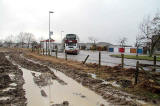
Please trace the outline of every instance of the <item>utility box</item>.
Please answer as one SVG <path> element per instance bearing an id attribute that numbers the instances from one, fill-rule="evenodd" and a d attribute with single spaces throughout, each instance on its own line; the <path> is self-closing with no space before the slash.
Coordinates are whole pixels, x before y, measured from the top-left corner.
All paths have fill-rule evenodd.
<path id="1" fill-rule="evenodd" d="M 138 49 L 138 53 L 141 54 L 143 53 L 143 50 L 142 49 Z"/>
<path id="2" fill-rule="evenodd" d="M 137 49 L 136 51 L 136 48 L 130 48 L 130 53 L 136 53 Z"/>
<path id="3" fill-rule="evenodd" d="M 114 52 L 114 48 L 109 48 L 109 52 Z"/>
<path id="4" fill-rule="evenodd" d="M 119 52 L 122 53 L 126 52 L 125 51 L 125 49 L 123 48 L 119 48 Z"/>

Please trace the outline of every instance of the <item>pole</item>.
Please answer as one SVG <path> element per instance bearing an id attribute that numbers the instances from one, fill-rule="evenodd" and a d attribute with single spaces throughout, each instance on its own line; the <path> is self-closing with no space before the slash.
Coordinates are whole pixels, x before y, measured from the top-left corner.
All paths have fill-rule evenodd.
<path id="1" fill-rule="evenodd" d="M 123 69 L 124 67 L 124 54 L 121 54 L 122 59 L 121 60 L 121 65 Z"/>
<path id="2" fill-rule="evenodd" d="M 56 59 L 58 56 L 58 49 L 56 47 Z"/>
<path id="3" fill-rule="evenodd" d="M 38 55 L 39 53 L 39 48 L 37 47 Z"/>
<path id="4" fill-rule="evenodd" d="M 99 50 L 99 69 L 101 65 L 101 52 Z"/>
<path id="5" fill-rule="evenodd" d="M 47 49 L 48 45 L 47 47 L 47 40 L 46 43 L 46 54 L 47 56 L 47 52 L 48 48 Z"/>
<path id="6" fill-rule="evenodd" d="M 139 67 L 139 61 L 137 61 L 136 65 L 135 78 L 135 86 L 137 84 L 138 80 Z"/>
<path id="7" fill-rule="evenodd" d="M 156 56 L 154 56 L 154 60 L 153 64 L 154 66 L 153 71 L 156 71 Z"/>
<path id="8" fill-rule="evenodd" d="M 32 53 L 33 51 L 33 45 L 32 47 Z"/>
<path id="9" fill-rule="evenodd" d="M 43 56 L 44 54 L 44 48 L 43 50 Z"/>
<path id="10" fill-rule="evenodd" d="M 65 60 L 67 60 L 67 53 L 65 53 Z"/>
<path id="11" fill-rule="evenodd" d="M 50 49 L 50 10 L 49 12 L 49 37 L 48 48 L 48 52 Z"/>
<path id="12" fill-rule="evenodd" d="M 89 56 L 88 54 L 87 56 L 83 62 L 81 63 L 85 64 Z"/>

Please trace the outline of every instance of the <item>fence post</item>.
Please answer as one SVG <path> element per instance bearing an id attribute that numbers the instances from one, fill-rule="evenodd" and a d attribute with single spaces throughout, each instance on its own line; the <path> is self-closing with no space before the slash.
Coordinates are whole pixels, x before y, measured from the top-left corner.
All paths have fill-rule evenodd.
<path id="1" fill-rule="evenodd" d="M 42 54 L 42 49 L 40 47 L 40 54 Z"/>
<path id="2" fill-rule="evenodd" d="M 46 54 L 47 56 L 47 52 L 48 48 L 47 49 L 48 45 L 47 47 L 47 40 L 46 43 Z"/>
<path id="3" fill-rule="evenodd" d="M 38 54 L 40 54 L 39 47 L 38 49 Z"/>
<path id="4" fill-rule="evenodd" d="M 101 52 L 99 50 L 99 69 L 101 65 Z"/>
<path id="5" fill-rule="evenodd" d="M 156 56 L 154 56 L 153 67 L 154 67 L 152 71 L 156 71 Z"/>
<path id="6" fill-rule="evenodd" d="M 50 54 L 52 57 L 52 50 L 51 48 Z"/>
<path id="7" fill-rule="evenodd" d="M 44 54 L 44 48 L 43 50 L 43 56 Z"/>
<path id="8" fill-rule="evenodd" d="M 81 63 L 85 64 L 89 56 L 88 54 L 87 56 L 83 62 Z"/>
<path id="9" fill-rule="evenodd" d="M 50 56 L 50 49 L 48 47 L 48 56 Z"/>
<path id="10" fill-rule="evenodd" d="M 48 56 L 50 56 L 50 49 L 48 47 Z"/>
<path id="11" fill-rule="evenodd" d="M 67 60 L 67 53 L 65 53 L 65 60 Z"/>
<path id="12" fill-rule="evenodd" d="M 137 61 L 136 65 L 135 78 L 135 86 L 137 84 L 138 80 L 139 68 L 139 61 Z"/>
<path id="13" fill-rule="evenodd" d="M 56 49 L 56 59 L 58 56 L 58 49 Z"/>
<path id="14" fill-rule="evenodd" d="M 121 54 L 122 59 L 121 60 L 121 65 L 123 69 L 124 67 L 124 54 Z"/>
<path id="15" fill-rule="evenodd" d="M 33 45 L 32 47 L 32 53 L 33 51 Z"/>

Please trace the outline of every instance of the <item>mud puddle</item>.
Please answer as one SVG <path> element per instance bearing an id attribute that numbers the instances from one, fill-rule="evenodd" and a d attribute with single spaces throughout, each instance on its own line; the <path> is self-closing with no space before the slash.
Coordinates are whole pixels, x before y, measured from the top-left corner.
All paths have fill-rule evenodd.
<path id="1" fill-rule="evenodd" d="M 105 104 L 105 106 L 109 105 L 109 103 L 108 103 L 100 96 L 95 93 L 87 88 L 84 87 L 80 84 L 67 76 L 61 72 L 54 70 L 56 69 L 50 68 L 55 74 L 56 76 L 60 78 L 65 82 L 67 83 L 67 85 L 61 86 L 62 85 L 56 82 L 58 81 L 55 81 L 51 87 L 51 91 L 52 93 L 50 94 L 55 94 L 52 97 L 54 103 L 54 99 L 56 101 L 62 102 L 62 101 L 61 97 L 62 98 L 65 100 L 70 101 L 68 102 L 72 105 L 70 106 L 100 106 L 101 104 Z"/>
<path id="2" fill-rule="evenodd" d="M 72 79 L 68 77 L 62 73 L 51 68 L 51 69 L 55 74 L 56 76 L 60 78 L 67 83 L 67 85 L 63 85 L 58 82 L 59 81 L 53 80 L 52 79 L 52 84 L 49 86 L 39 87 L 34 83 L 33 78 L 31 71 L 28 70 L 24 68 L 20 68 L 23 72 L 23 76 L 26 83 L 24 84 L 24 88 L 26 91 L 26 96 L 28 104 L 28 106 L 49 106 L 49 100 L 51 104 L 59 104 L 63 102 L 63 101 L 67 101 L 69 102 L 69 106 L 99 106 L 102 104 L 104 104 L 106 106 L 110 105 L 100 96 L 95 93 L 87 88 L 84 87 Z M 41 94 L 41 90 L 44 90 L 47 95 L 47 97 L 43 97 Z M 49 93 L 50 91 L 50 95 Z"/>
<path id="3" fill-rule="evenodd" d="M 21 68 L 21 69 L 23 72 L 23 78 L 24 76 L 25 83 L 23 87 L 25 89 L 26 93 L 27 102 L 27 106 L 49 106 L 49 100 L 46 99 L 48 98 L 43 98 L 41 95 L 41 88 L 40 88 L 34 83 L 32 74 L 31 74 L 30 70 L 24 69 L 26 68 Z"/>

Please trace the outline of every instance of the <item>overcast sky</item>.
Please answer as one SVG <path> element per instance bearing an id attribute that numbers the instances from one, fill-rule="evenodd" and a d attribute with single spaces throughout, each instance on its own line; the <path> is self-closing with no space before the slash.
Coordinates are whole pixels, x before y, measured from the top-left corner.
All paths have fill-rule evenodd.
<path id="1" fill-rule="evenodd" d="M 136 35 L 138 34 L 138 27 L 141 21 L 143 20 L 144 16 L 150 15 L 154 15 L 160 8 L 160 0 L 0 0 L 0 39 L 4 39 L 7 36 L 11 34 L 16 35 L 20 32 L 30 32 L 35 35 L 37 39 L 41 37 L 46 38 L 48 37 L 48 31 L 49 11 L 53 11 L 56 12 L 51 15 L 51 30 L 53 30 L 54 34 L 51 38 L 55 39 L 58 43 L 61 39 L 61 31 L 64 30 L 63 36 L 68 33 L 74 33 L 79 35 L 81 42 L 88 42 L 88 36 L 92 36 L 96 38 L 100 41 L 107 42 L 115 44 L 117 43 L 119 38 L 124 37 L 128 37 L 128 44 L 134 44 Z"/>

